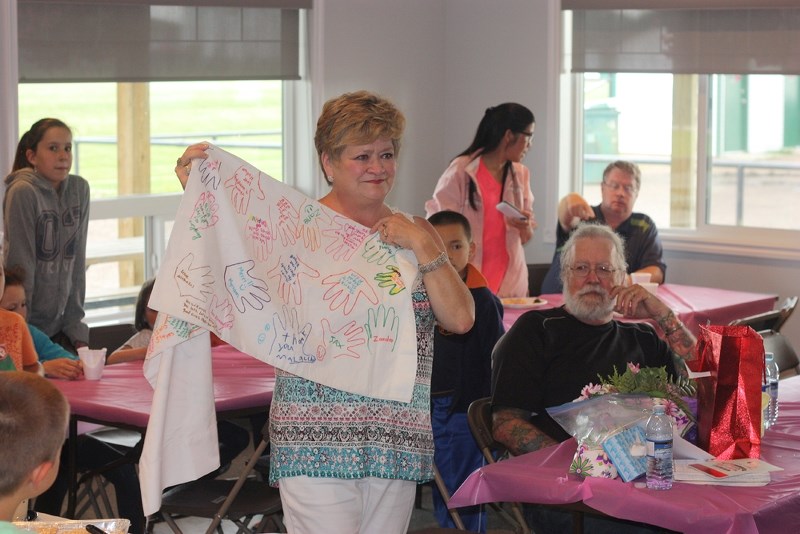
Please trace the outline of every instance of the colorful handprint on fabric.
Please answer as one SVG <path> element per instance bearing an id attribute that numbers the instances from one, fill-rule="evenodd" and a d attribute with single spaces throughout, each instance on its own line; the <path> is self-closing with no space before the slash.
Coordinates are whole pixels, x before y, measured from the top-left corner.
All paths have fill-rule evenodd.
<path id="1" fill-rule="evenodd" d="M 159 314 L 153 329 L 153 333 L 151 337 L 151 343 L 155 345 L 166 343 L 175 338 L 182 340 L 189 339 L 194 332 L 200 327 L 171 315 L 165 314 Z"/>
<path id="2" fill-rule="evenodd" d="M 399 319 L 394 308 L 381 305 L 376 308 L 373 308 L 368 311 L 368 321 L 366 325 L 367 341 L 370 353 L 374 355 L 379 346 L 390 346 L 393 352 L 397 342 L 399 326 Z"/>
<path id="3" fill-rule="evenodd" d="M 311 363 L 317 361 L 315 356 L 306 352 L 305 346 L 312 328 L 310 323 L 306 323 L 301 329 L 297 309 L 282 306 L 283 318 L 281 318 L 277 312 L 273 314 L 273 325 L 274 337 L 270 352 L 275 358 L 285 360 L 292 364 Z"/>
<path id="4" fill-rule="evenodd" d="M 282 198 L 277 202 L 278 212 L 277 232 L 280 237 L 282 245 L 285 247 L 296 244 L 297 235 L 298 221 L 299 216 L 298 212 L 291 202 L 287 198 Z"/>
<path id="5" fill-rule="evenodd" d="M 361 256 L 371 263 L 375 263 L 378 265 L 383 265 L 390 261 L 394 261 L 398 250 L 397 246 L 384 242 L 380 237 L 378 232 L 369 236 L 364 245 L 364 249 Z"/>
<path id="6" fill-rule="evenodd" d="M 267 212 L 267 218 L 263 219 L 254 215 L 250 215 L 247 220 L 245 231 L 245 235 L 249 238 L 252 245 L 252 249 L 254 257 L 261 261 L 266 261 L 272 252 L 276 236 L 273 230 L 270 218 L 270 210 L 268 207 Z"/>
<path id="7" fill-rule="evenodd" d="M 259 171 L 252 172 L 246 166 L 242 166 L 237 169 L 235 173 L 225 181 L 224 185 L 229 192 L 231 203 L 237 213 L 244 214 L 248 212 L 250 200 L 254 192 L 256 193 L 256 198 L 260 200 L 265 199 L 264 186 L 261 181 L 265 179 Z"/>
<path id="8" fill-rule="evenodd" d="M 194 206 L 194 211 L 189 221 L 190 229 L 193 232 L 192 239 L 198 239 L 202 236 L 200 230 L 204 230 L 215 225 L 219 219 L 216 213 L 219 207 L 212 192 L 202 192 Z"/>
<path id="9" fill-rule="evenodd" d="M 255 262 L 250 260 L 236 264 L 233 264 L 226 267 L 224 276 L 226 289 L 232 298 L 234 304 L 240 313 L 244 313 L 249 308 L 256 310 L 264 309 L 264 305 L 272 300 L 268 292 L 268 285 L 262 280 L 255 277 L 251 274 L 255 267 Z"/>
<path id="10" fill-rule="evenodd" d="M 356 224 L 355 222 L 340 216 L 335 216 L 333 223 L 334 227 L 323 231 L 324 236 L 333 238 L 333 240 L 326 248 L 326 252 L 330 254 L 334 260 L 349 260 L 355 251 L 363 242 L 369 234 L 369 229 Z"/>
<path id="11" fill-rule="evenodd" d="M 178 288 L 179 296 L 189 296 L 205 303 L 209 296 L 213 294 L 213 290 L 214 278 L 211 274 L 211 267 L 207 265 L 198 266 L 198 267 L 193 266 L 194 258 L 194 254 L 189 253 L 177 266 L 174 275 Z"/>
<path id="12" fill-rule="evenodd" d="M 215 191 L 218 189 L 221 178 L 220 177 L 221 164 L 220 161 L 209 157 L 201 162 L 199 169 L 201 176 L 201 181 L 206 187 Z"/>
<path id="13" fill-rule="evenodd" d="M 323 210 L 318 202 L 309 200 L 303 204 L 300 210 L 296 236 L 298 239 L 302 237 L 305 248 L 313 252 L 320 248 L 322 239 L 322 227 L 326 227 L 330 225 L 331 219 Z"/>
<path id="14" fill-rule="evenodd" d="M 376 274 L 374 278 L 378 283 L 378 286 L 383 288 L 390 287 L 389 294 L 393 296 L 403 291 L 406 287 L 402 279 L 401 274 L 397 266 L 392 265 L 387 265 L 387 271 Z"/>
<path id="15" fill-rule="evenodd" d="M 220 302 L 215 294 L 214 295 L 207 313 L 210 320 L 216 332 L 222 332 L 231 328 L 232 328 L 234 321 L 234 316 L 232 312 L 233 307 L 231 303 L 227 298 Z"/>
<path id="16" fill-rule="evenodd" d="M 364 327 L 357 325 L 355 321 L 350 321 L 335 331 L 332 327 L 330 323 L 326 318 L 321 321 L 323 332 L 322 340 L 325 344 L 317 346 L 317 360 L 322 361 L 330 351 L 333 358 L 343 357 L 360 358 L 360 354 L 355 350 L 366 342 L 364 335 Z"/>
<path id="17" fill-rule="evenodd" d="M 297 305 L 301 304 L 303 299 L 303 294 L 301 284 L 301 276 L 314 279 L 319 278 L 320 272 L 303 262 L 295 255 L 291 254 L 285 259 L 281 257 L 276 266 L 267 273 L 269 278 L 278 278 L 278 291 L 282 301 L 286 304 L 292 302 Z"/>
<path id="18" fill-rule="evenodd" d="M 343 273 L 331 275 L 322 280 L 323 285 L 330 286 L 323 296 L 323 300 L 329 301 L 330 310 L 333 311 L 341 307 L 345 315 L 349 315 L 361 297 L 366 298 L 371 304 L 378 304 L 378 297 L 375 291 L 363 276 L 351 269 Z"/>

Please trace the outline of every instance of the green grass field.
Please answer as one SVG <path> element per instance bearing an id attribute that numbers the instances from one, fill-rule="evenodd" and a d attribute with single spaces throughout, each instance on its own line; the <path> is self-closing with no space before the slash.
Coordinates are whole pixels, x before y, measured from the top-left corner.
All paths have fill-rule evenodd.
<path id="1" fill-rule="evenodd" d="M 282 131 L 282 90 L 280 81 L 237 81 L 233 82 L 162 82 L 150 84 L 150 136 L 175 136 L 175 146 L 151 145 L 151 164 L 150 181 L 152 193 L 178 192 L 180 188 L 173 171 L 176 158 L 181 155 L 185 146 L 193 141 L 211 140 L 210 133 L 216 133 L 224 136 L 214 143 L 247 161 L 276 179 L 282 179 L 282 149 L 248 148 L 225 145 L 236 142 L 281 144 L 282 134 L 229 136 L 228 133 Z M 20 136 L 37 120 L 44 117 L 57 117 L 72 128 L 75 154 L 72 171 L 86 178 L 92 187 L 92 199 L 117 197 L 117 144 L 97 144 L 81 141 L 88 137 L 117 137 L 117 84 L 113 83 L 77 84 L 19 84 L 19 104 Z"/>

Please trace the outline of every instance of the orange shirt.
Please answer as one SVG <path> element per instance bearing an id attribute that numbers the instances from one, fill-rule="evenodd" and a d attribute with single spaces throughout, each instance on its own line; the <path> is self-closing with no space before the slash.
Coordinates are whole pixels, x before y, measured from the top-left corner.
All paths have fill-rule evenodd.
<path id="1" fill-rule="evenodd" d="M 24 319 L 15 313 L 0 308 L 0 350 L 3 350 L 10 355 L 17 370 L 22 371 L 27 366 L 33 365 L 38 362 L 38 358 L 30 332 Z"/>

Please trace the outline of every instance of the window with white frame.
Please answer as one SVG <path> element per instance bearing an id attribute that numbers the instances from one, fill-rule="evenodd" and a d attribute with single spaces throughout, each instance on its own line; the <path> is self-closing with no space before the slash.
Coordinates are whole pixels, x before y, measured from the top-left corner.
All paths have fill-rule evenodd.
<path id="1" fill-rule="evenodd" d="M 565 17 L 565 35 L 571 37 L 564 60 L 574 74 L 570 77 L 579 142 L 574 144 L 577 182 L 573 184 L 592 204 L 600 200 L 599 185 L 605 165 L 618 158 L 637 162 L 642 169 L 642 186 L 635 209 L 652 215 L 663 235 L 679 240 L 701 239 L 740 248 L 754 247 L 759 254 L 766 248 L 789 250 L 800 240 L 800 219 L 792 215 L 800 198 L 800 81 L 797 58 L 789 44 L 800 42 L 800 9 L 689 10 L 576 10 Z"/>
<path id="2" fill-rule="evenodd" d="M 797 117 L 800 77 L 781 75 L 703 75 L 703 84 L 698 83 L 698 76 L 644 73 L 584 73 L 583 78 L 583 192 L 589 199 L 599 201 L 602 170 L 609 162 L 619 159 L 634 160 L 643 170 L 643 182 L 636 210 L 648 213 L 661 229 L 717 226 L 800 231 L 800 218 L 791 215 L 800 201 L 800 120 L 790 120 Z M 705 157 L 700 158 L 697 149 L 699 135 L 707 139 Z M 696 186 L 699 167 L 704 168 L 705 186 L 699 191 Z M 705 103 L 708 119 L 701 125 L 697 107 Z M 705 206 L 704 217 L 698 220 L 697 204 Z"/>

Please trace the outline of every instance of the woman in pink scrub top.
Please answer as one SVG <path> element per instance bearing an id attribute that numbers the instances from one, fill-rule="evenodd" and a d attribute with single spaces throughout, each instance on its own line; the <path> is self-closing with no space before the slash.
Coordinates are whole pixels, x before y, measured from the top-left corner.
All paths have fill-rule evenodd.
<path id="1" fill-rule="evenodd" d="M 442 210 L 457 211 L 466 216 L 470 223 L 477 248 L 473 264 L 486 276 L 490 289 L 500 297 L 526 297 L 528 290 L 528 274 L 523 246 L 533 235 L 536 224 L 532 210 L 533 196 L 530 186 L 530 171 L 521 162 L 532 143 L 535 125 L 534 115 L 527 107 L 516 103 L 504 103 L 486 110 L 471 145 L 454 159 L 438 181 L 432 199 L 425 204 L 427 217 Z M 518 209 L 522 215 L 509 217 L 498 211 L 496 205 L 504 200 Z"/>

